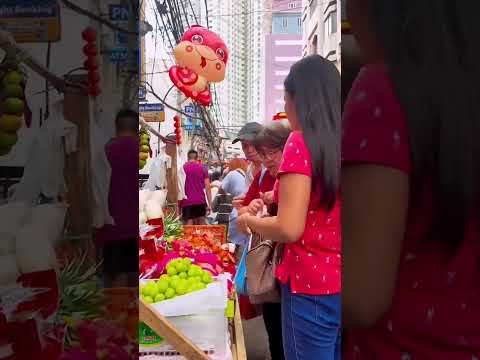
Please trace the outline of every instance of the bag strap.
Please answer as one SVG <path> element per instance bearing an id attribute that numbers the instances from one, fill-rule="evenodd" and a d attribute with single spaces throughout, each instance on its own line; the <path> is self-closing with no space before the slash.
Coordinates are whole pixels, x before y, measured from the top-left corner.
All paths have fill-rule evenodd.
<path id="1" fill-rule="evenodd" d="M 244 170 L 238 169 L 234 170 L 241 174 L 245 179 L 246 175 L 243 171 Z"/>

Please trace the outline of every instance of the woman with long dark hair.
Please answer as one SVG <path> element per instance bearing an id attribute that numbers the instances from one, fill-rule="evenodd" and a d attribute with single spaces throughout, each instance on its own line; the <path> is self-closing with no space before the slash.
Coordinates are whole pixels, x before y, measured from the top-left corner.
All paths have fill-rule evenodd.
<path id="1" fill-rule="evenodd" d="M 347 7 L 352 26 L 367 65 L 362 70 L 353 86 L 345 107 L 342 176 L 342 210 L 344 266 L 343 281 L 343 324 L 346 329 L 344 358 L 357 360 L 384 359 L 480 359 L 480 212 L 480 126 L 478 106 L 480 98 L 480 82 L 478 62 L 478 3 L 471 1 L 452 1 L 349 0 Z"/>
<path id="2" fill-rule="evenodd" d="M 340 359 L 341 253 L 340 207 L 339 188 L 341 122 L 340 74 L 332 63 L 317 55 L 312 55 L 301 60 L 292 67 L 285 81 L 286 112 L 293 131 L 285 147 L 274 190 L 274 199 L 279 208 L 275 217 L 261 218 L 247 214 L 238 219 L 236 226 L 246 232 L 252 231 L 265 237 L 285 244 L 282 261 L 275 271 L 281 285 L 282 327 L 286 359 L 316 359 L 323 360 Z"/>

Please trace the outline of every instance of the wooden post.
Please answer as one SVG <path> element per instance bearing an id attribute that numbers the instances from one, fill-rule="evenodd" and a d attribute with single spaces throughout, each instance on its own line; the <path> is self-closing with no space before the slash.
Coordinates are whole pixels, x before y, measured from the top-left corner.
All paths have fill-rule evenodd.
<path id="1" fill-rule="evenodd" d="M 139 319 L 147 325 L 154 331 L 168 342 L 171 346 L 188 360 L 208 360 L 209 358 L 205 353 L 194 344 L 172 325 L 153 307 L 145 303 L 143 299 L 140 299 L 139 308 Z"/>
<path id="2" fill-rule="evenodd" d="M 78 151 L 66 156 L 65 167 L 65 178 L 68 190 L 67 199 L 69 204 L 69 208 L 67 220 L 67 230 L 70 236 L 84 236 L 92 233 L 91 188 L 90 153 L 90 133 L 89 96 L 80 92 L 76 93 L 68 91 L 64 95 L 64 115 L 67 120 L 78 126 Z M 85 76 L 72 76 L 72 80 L 78 81 L 87 80 Z"/>
<path id="3" fill-rule="evenodd" d="M 165 150 L 167 155 L 171 157 L 171 168 L 167 170 L 167 204 L 174 204 L 175 212 L 178 216 L 178 188 L 177 165 L 177 145 L 168 143 Z"/>

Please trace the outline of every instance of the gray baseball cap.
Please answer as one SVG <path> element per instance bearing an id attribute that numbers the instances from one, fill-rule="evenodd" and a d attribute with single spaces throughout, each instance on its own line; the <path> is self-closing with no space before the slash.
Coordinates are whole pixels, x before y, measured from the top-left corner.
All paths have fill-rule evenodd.
<path id="1" fill-rule="evenodd" d="M 237 136 L 234 141 L 233 139 L 232 145 L 240 141 L 246 141 L 250 142 L 253 141 L 263 128 L 264 127 L 260 124 L 256 122 L 249 122 L 244 125 L 240 130 L 237 135 Z"/>

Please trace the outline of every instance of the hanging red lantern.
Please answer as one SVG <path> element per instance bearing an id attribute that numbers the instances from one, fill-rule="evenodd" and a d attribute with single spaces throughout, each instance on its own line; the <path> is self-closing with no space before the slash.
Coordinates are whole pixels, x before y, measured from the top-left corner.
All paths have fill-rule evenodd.
<path id="1" fill-rule="evenodd" d="M 179 116 L 175 114 L 174 119 L 174 124 L 176 140 L 176 144 L 180 146 L 182 138 L 181 133 L 181 120 Z"/>
<path id="2" fill-rule="evenodd" d="M 83 52 L 87 59 L 84 62 L 84 66 L 88 72 L 88 94 L 93 97 L 97 97 L 101 92 L 99 85 L 100 81 L 100 75 L 98 71 L 99 67 L 97 61 L 97 45 L 96 43 L 97 33 L 95 29 L 91 27 L 87 27 L 82 33 L 82 38 L 86 43 L 83 48 Z"/>
<path id="3" fill-rule="evenodd" d="M 82 33 L 82 38 L 88 43 L 92 43 L 96 41 L 97 34 L 95 29 L 91 27 L 87 27 Z"/>
<path id="4" fill-rule="evenodd" d="M 98 65 L 96 59 L 96 57 L 88 57 L 86 61 L 84 63 L 84 68 L 85 68 L 90 71 L 94 71 L 98 69 Z"/>
<path id="5" fill-rule="evenodd" d="M 89 85 L 88 92 L 92 97 L 96 97 L 101 94 L 101 90 L 98 85 Z"/>
<path id="6" fill-rule="evenodd" d="M 88 76 L 89 85 L 90 84 L 98 84 L 100 80 L 100 76 L 98 72 L 99 71 L 94 70 L 93 71 L 89 71 Z"/>
<path id="7" fill-rule="evenodd" d="M 97 55 L 97 51 L 96 46 L 94 43 L 87 43 L 83 48 L 83 53 L 88 57 L 93 57 Z"/>

